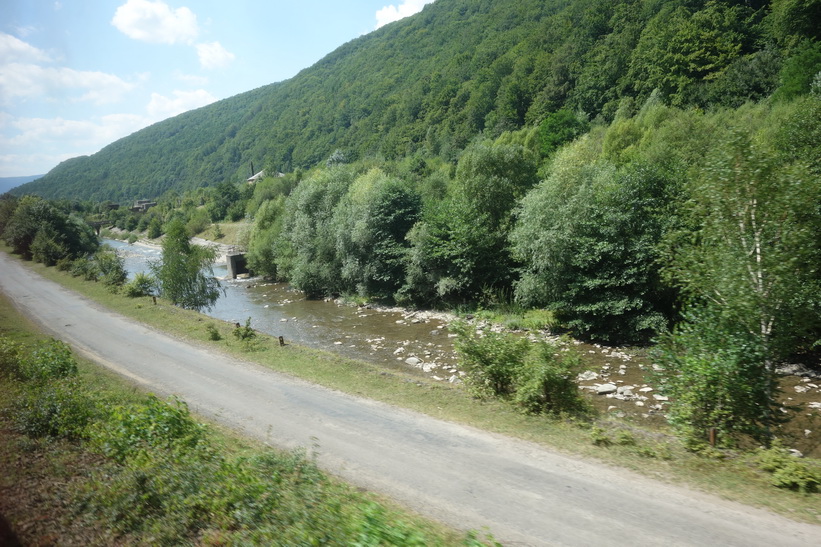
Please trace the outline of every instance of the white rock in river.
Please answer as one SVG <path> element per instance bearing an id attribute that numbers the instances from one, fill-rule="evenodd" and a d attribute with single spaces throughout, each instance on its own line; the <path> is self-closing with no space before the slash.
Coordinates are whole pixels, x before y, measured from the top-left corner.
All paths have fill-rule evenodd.
<path id="1" fill-rule="evenodd" d="M 581 381 L 590 381 L 598 379 L 599 375 L 596 372 L 592 371 L 584 371 L 578 375 L 578 380 Z"/>
<path id="2" fill-rule="evenodd" d="M 600 395 L 604 395 L 614 393 L 616 392 L 618 388 L 615 384 L 602 384 L 597 387 L 596 393 Z"/>
<path id="3" fill-rule="evenodd" d="M 421 362 L 420 358 L 414 357 L 410 357 L 404 360 L 406 361 L 404 362 L 412 366 L 418 366 Z"/>

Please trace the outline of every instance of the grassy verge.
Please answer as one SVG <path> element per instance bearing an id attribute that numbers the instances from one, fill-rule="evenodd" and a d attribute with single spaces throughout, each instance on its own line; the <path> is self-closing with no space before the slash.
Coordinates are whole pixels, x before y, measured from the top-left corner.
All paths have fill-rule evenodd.
<path id="1" fill-rule="evenodd" d="M 521 414 L 505 402 L 476 400 L 460 388 L 384 370 L 369 364 L 345 359 L 329 353 L 291 345 L 280 347 L 276 339 L 260 334 L 248 343 L 233 338 L 231 325 L 171 306 L 160 300 L 156 306 L 148 299 L 130 299 L 109 293 L 104 287 L 83 282 L 53 269 L 31 264 L 35 271 L 91 298 L 117 312 L 216 351 L 230 353 L 282 372 L 333 388 L 422 412 L 432 416 L 532 441 L 569 453 L 595 459 L 636 471 L 654 478 L 691 487 L 735 501 L 766 508 L 800 521 L 821 524 L 818 494 L 804 494 L 772 486 L 770 473 L 763 471 L 752 453 L 727 451 L 696 454 L 688 452 L 671 436 L 645 429 L 637 424 L 606 417 L 590 423 Z M 208 325 L 219 334 L 219 340 L 210 340 Z"/>
<path id="2" fill-rule="evenodd" d="M 322 473 L 308 456 L 300 452 L 282 453 L 239 437 L 215 426 L 200 424 L 181 401 L 162 401 L 140 392 L 97 365 L 76 359 L 64 346 L 49 341 L 15 312 L 9 302 L 0 294 L 0 468 L 0 516 L 6 525 L 0 528 L 0 545 L 81 544 L 85 545 L 136 544 L 275 544 L 380 545 L 384 544 L 425 545 L 486 544 L 403 511 L 376 496 L 360 492 Z"/>

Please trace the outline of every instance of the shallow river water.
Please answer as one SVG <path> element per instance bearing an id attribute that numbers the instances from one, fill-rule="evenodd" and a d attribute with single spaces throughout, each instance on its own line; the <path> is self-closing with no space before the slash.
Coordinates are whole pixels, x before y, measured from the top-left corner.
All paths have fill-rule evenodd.
<path id="1" fill-rule="evenodd" d="M 268 334 L 284 337 L 285 341 L 335 352 L 356 359 L 369 361 L 415 373 L 437 376 L 448 380 L 456 373 L 452 339 L 447 330 L 447 320 L 441 315 L 424 312 L 406 312 L 394 309 L 378 309 L 322 300 L 308 300 L 299 292 L 282 283 L 268 283 L 258 279 L 226 280 L 227 270 L 226 264 L 218 264 L 214 266 L 214 275 L 220 279 L 225 292 L 218 300 L 214 308 L 203 313 L 218 319 L 243 324 L 250 318 L 252 328 Z M 123 255 L 130 279 L 138 272 L 147 272 L 149 260 L 158 260 L 162 254 L 159 248 L 113 240 L 104 241 Z"/>

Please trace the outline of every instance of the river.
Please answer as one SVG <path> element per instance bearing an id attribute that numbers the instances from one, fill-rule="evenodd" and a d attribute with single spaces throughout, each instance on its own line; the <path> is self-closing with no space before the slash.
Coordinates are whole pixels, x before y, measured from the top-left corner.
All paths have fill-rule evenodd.
<path id="1" fill-rule="evenodd" d="M 449 380 L 458 375 L 451 336 L 447 330 L 447 320 L 444 315 L 427 312 L 413 312 L 349 305 L 341 302 L 306 299 L 302 293 L 282 283 L 270 283 L 257 278 L 232 280 L 227 278 L 226 264 L 215 264 L 214 275 L 220 279 L 225 292 L 206 314 L 217 319 L 242 324 L 250 317 L 252 329 L 276 336 L 283 336 L 285 341 L 330 351 L 352 358 L 371 362 L 412 373 Z M 137 272 L 147 272 L 149 260 L 159 260 L 162 251 L 156 246 L 105 239 L 104 243 L 114 248 L 124 259 L 130 280 Z"/>

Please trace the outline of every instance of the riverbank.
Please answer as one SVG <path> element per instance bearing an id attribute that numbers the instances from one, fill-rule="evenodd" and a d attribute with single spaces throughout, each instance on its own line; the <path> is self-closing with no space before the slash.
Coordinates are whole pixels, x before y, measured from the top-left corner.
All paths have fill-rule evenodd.
<path id="1" fill-rule="evenodd" d="M 547 341 L 580 354 L 586 370 L 576 380 L 602 421 L 611 421 L 650 431 L 655 435 L 669 435 L 666 418 L 669 401 L 659 390 L 655 365 L 644 348 L 611 347 L 560 337 L 546 329 L 523 329 L 511 314 L 506 317 L 506 325 L 486 319 L 497 315 L 484 312 L 460 316 L 442 311 L 415 310 L 344 299 L 306 300 L 302 294 L 284 285 L 254 278 L 225 282 L 226 294 L 208 314 L 232 323 L 243 323 L 250 317 L 252 327 L 275 337 L 282 336 L 288 341 L 331 352 L 346 357 L 365 361 L 390 371 L 458 387 L 464 376 L 453 343 L 455 335 L 449 330 L 454 321 L 468 322 L 479 333 L 507 333 L 528 338 L 533 342 Z M 821 382 L 817 373 L 801 366 L 784 367 L 780 378 L 781 399 L 788 421 L 778 426 L 775 434 L 789 447 L 808 457 L 821 458 Z M 157 250 L 156 242 L 140 241 L 135 246 Z M 199 244 L 218 245 L 206 240 L 198 240 Z"/>

